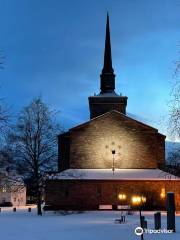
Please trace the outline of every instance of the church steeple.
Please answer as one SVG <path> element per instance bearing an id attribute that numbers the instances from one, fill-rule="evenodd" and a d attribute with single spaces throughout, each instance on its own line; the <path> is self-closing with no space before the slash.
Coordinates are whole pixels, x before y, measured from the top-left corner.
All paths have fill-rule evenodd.
<path id="1" fill-rule="evenodd" d="M 109 16 L 107 13 L 106 30 L 105 42 L 104 57 L 104 62 L 102 71 L 100 77 L 101 81 L 100 84 L 100 88 L 101 90 L 99 94 L 92 96 L 89 97 L 89 101 L 90 117 L 92 119 L 105 113 L 110 111 L 115 110 L 123 114 L 126 114 L 127 99 L 129 99 L 125 96 L 119 95 L 115 92 L 115 76 L 114 71 L 112 65 L 111 46 L 110 35 Z"/>
<path id="2" fill-rule="evenodd" d="M 111 47 L 110 32 L 109 20 L 109 16 L 107 12 L 106 30 L 105 42 L 104 57 L 104 63 L 102 71 L 102 74 L 100 75 L 101 81 L 101 93 L 112 92 L 114 92 L 115 86 L 115 78 L 114 71 L 112 65 Z"/>
<path id="3" fill-rule="evenodd" d="M 112 67 L 112 63 L 111 48 L 110 32 L 109 21 L 109 16 L 107 12 L 106 32 L 105 43 L 104 58 L 104 65 L 102 71 L 102 73 L 113 73 L 114 71 Z"/>

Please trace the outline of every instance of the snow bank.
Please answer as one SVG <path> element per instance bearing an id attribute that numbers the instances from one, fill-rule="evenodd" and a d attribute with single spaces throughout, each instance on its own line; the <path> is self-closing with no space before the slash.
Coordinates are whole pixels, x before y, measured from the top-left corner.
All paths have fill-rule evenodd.
<path id="1" fill-rule="evenodd" d="M 20 210 L 15 213 L 11 212 L 1 212 L 0 215 L 0 230 L 1 228 L 0 237 L 1 240 L 59 240 L 57 239 L 66 240 L 122 240 L 137 240 L 141 238 L 134 233 L 135 228 L 139 226 L 139 217 L 138 213 L 135 215 L 126 215 L 126 224 L 115 224 L 114 220 L 120 217 L 120 212 L 107 211 L 99 212 L 85 212 L 80 214 L 76 213 L 71 214 L 63 215 L 59 213 L 47 213 L 42 216 L 37 216 L 34 209 L 33 212 L 29 213 L 23 210 Z M 177 228 L 177 232 L 172 234 L 145 234 L 144 239 L 147 240 L 180 240 L 180 217 L 176 217 Z M 153 216 L 154 215 L 146 213 L 146 217 L 148 224 L 148 228 L 153 229 L 154 225 Z M 166 228 L 166 216 L 162 215 L 162 228 Z"/>

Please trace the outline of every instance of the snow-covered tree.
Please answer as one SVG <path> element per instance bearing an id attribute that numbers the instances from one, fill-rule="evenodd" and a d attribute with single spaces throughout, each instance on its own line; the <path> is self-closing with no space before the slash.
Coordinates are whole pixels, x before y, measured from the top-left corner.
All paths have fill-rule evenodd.
<path id="1" fill-rule="evenodd" d="M 11 138 L 15 146 L 15 155 L 17 167 L 18 172 L 26 177 L 32 177 L 35 191 L 36 195 L 38 216 L 42 214 L 41 208 L 41 204 L 43 188 L 45 177 L 48 171 L 56 170 L 55 169 L 57 162 L 57 135 L 59 132 L 59 127 L 55 120 L 55 112 L 49 109 L 49 107 L 43 102 L 41 98 L 36 98 L 26 107 L 22 110 L 19 116 L 17 123 L 11 136 Z"/>

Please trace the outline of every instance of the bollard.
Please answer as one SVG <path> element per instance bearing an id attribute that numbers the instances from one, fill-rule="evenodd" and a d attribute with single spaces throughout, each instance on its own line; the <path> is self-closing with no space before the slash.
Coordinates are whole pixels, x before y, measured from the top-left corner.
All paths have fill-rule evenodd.
<path id="1" fill-rule="evenodd" d="M 168 192 L 167 195 L 167 229 L 169 230 L 173 230 L 174 233 L 175 231 L 175 197 L 173 192 Z"/>
<path id="2" fill-rule="evenodd" d="M 1 209 L 0 207 L 0 211 L 1 213 Z"/>
<path id="3" fill-rule="evenodd" d="M 117 210 L 117 205 L 112 205 L 112 210 Z"/>
<path id="4" fill-rule="evenodd" d="M 28 212 L 31 212 L 31 208 L 28 208 Z"/>
<path id="5" fill-rule="evenodd" d="M 147 221 L 145 220 L 145 216 L 141 216 L 141 218 L 142 228 L 145 229 L 147 228 Z"/>
<path id="6" fill-rule="evenodd" d="M 144 222 L 145 218 L 145 216 L 141 216 L 141 221 Z"/>
<path id="7" fill-rule="evenodd" d="M 122 215 L 121 218 L 121 222 L 125 223 L 125 215 Z"/>
<path id="8" fill-rule="evenodd" d="M 16 208 L 13 208 L 13 212 L 16 212 Z"/>
<path id="9" fill-rule="evenodd" d="M 156 230 L 162 229 L 161 228 L 161 212 L 156 212 L 154 215 L 154 225 Z"/>
<path id="10" fill-rule="evenodd" d="M 141 228 L 146 229 L 147 229 L 147 220 L 144 220 L 143 223 L 143 227 Z"/>

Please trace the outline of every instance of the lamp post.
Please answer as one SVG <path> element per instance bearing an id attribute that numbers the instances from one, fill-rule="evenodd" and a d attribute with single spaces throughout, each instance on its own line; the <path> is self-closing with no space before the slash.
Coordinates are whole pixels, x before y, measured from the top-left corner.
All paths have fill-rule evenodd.
<path id="1" fill-rule="evenodd" d="M 124 222 L 125 222 L 125 215 L 123 215 L 123 208 L 124 210 L 123 206 L 126 201 L 126 194 L 122 193 L 119 193 L 118 195 L 118 199 L 121 204 L 121 209 L 120 207 L 121 211 L 121 221 Z"/>
<path id="2" fill-rule="evenodd" d="M 115 166 L 115 150 L 112 150 L 113 161 L 112 168 L 113 174 L 114 176 Z"/>
<path id="3" fill-rule="evenodd" d="M 125 196 L 127 195 L 123 193 L 119 193 L 118 196 L 119 204 L 120 202 L 121 206 L 125 205 L 127 196 Z"/>
<path id="4" fill-rule="evenodd" d="M 132 204 L 138 206 L 139 206 L 139 211 L 140 223 L 140 227 L 143 228 L 142 219 L 142 207 L 143 205 L 146 201 L 146 197 L 142 196 L 133 196 L 132 199 Z M 144 240 L 143 233 L 141 235 L 141 240 Z"/>

